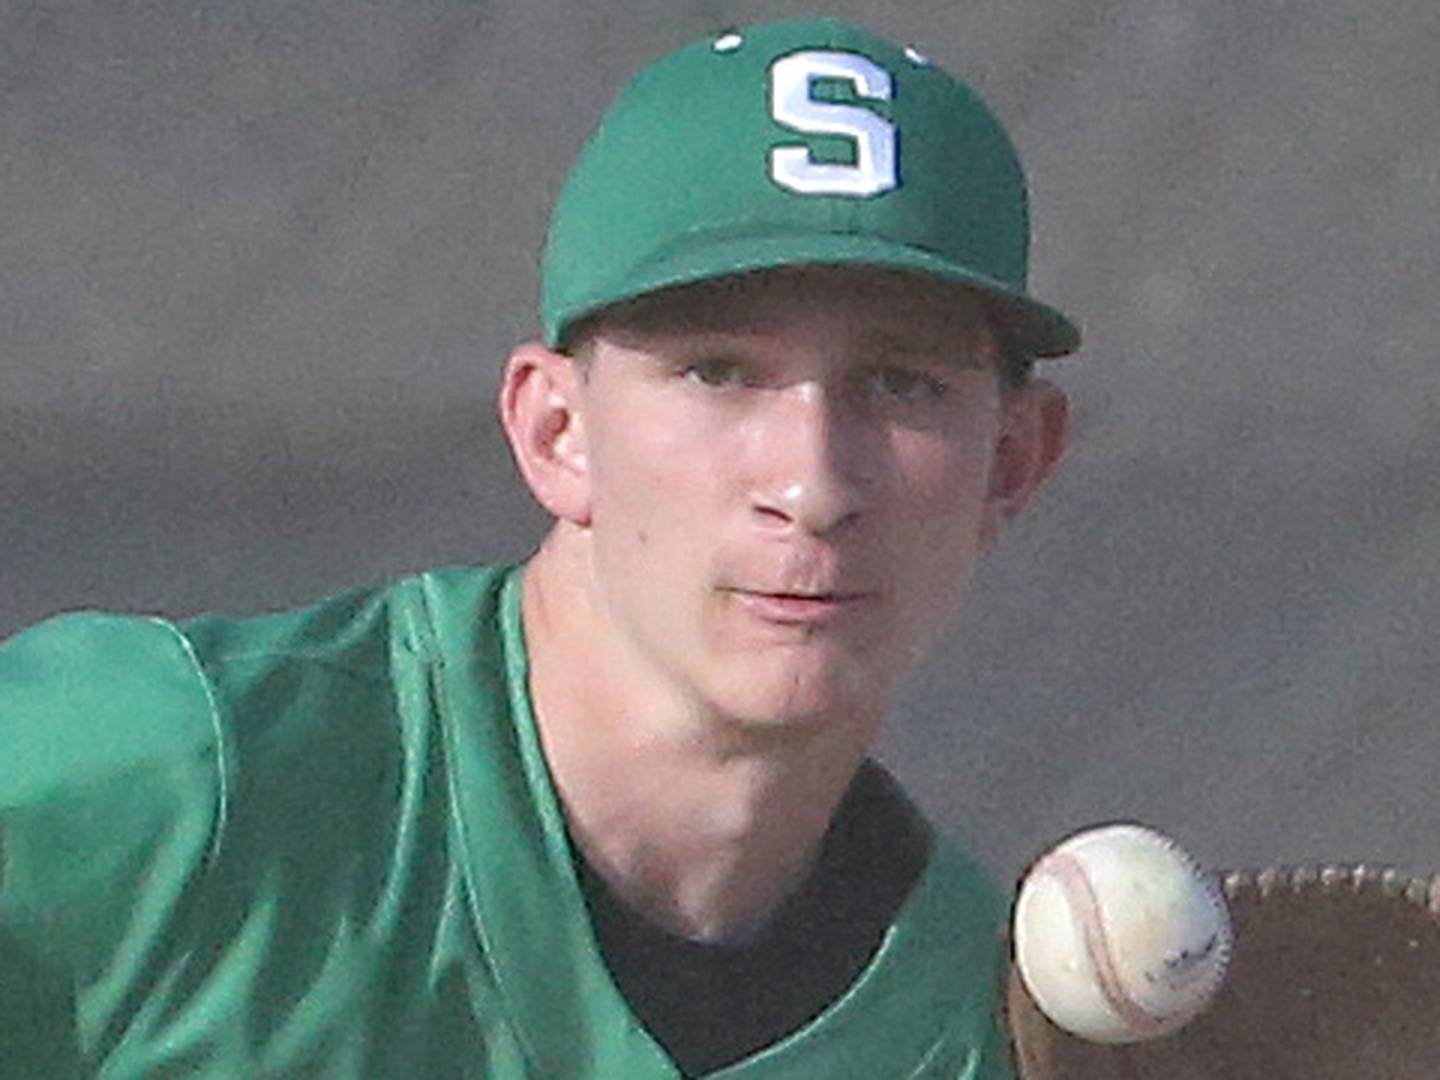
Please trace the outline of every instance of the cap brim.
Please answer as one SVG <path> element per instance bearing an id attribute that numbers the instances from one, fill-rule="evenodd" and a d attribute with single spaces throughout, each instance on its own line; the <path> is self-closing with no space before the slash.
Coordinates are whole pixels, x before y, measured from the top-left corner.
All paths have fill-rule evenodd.
<path id="1" fill-rule="evenodd" d="M 931 252 L 863 234 L 789 234 L 715 238 L 692 235 L 632 271 L 619 286 L 570 306 L 576 319 L 612 305 L 657 291 L 735 274 L 802 265 L 838 265 L 867 266 L 920 273 L 972 288 L 988 297 L 1017 345 L 1029 356 L 1052 359 L 1076 351 L 1082 338 L 1078 329 L 1063 313 L 1012 287 Z"/>

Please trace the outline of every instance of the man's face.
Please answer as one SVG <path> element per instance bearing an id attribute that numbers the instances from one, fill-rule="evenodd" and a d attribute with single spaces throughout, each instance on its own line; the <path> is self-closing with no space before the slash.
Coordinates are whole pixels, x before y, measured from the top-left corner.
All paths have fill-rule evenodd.
<path id="1" fill-rule="evenodd" d="M 751 726 L 802 724 L 836 714 L 877 716 L 896 681 L 921 658 L 963 598 L 977 559 L 1000 525 L 994 484 L 998 449 L 1015 392 L 1001 386 L 996 344 L 980 301 L 964 290 L 893 273 L 813 269 L 749 275 L 674 293 L 602 326 L 590 341 L 578 401 L 585 451 L 591 584 L 605 622 L 633 665 L 705 711 Z"/>

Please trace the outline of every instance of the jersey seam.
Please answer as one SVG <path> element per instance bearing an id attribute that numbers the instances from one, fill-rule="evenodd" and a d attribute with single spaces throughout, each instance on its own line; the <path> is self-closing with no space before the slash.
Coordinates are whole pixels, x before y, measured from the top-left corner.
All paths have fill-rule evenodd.
<path id="1" fill-rule="evenodd" d="M 206 702 L 208 716 L 215 739 L 215 751 L 217 776 L 216 825 L 208 854 L 209 861 L 213 862 L 220 850 L 229 815 L 229 773 L 230 763 L 226 745 L 226 737 L 214 688 L 193 643 L 174 623 L 160 617 L 150 617 L 149 621 L 171 634 L 179 645 L 199 683 Z"/>
<path id="2" fill-rule="evenodd" d="M 336 673 L 377 685 L 384 685 L 385 680 L 375 674 L 338 663 L 321 654 L 290 650 L 255 650 L 243 652 L 225 654 L 203 663 L 196 657 L 195 662 L 201 670 L 211 669 L 234 662 L 282 659 L 302 661 L 326 668 Z"/>
<path id="3" fill-rule="evenodd" d="M 446 753 L 446 770 L 450 812 L 460 839 L 468 901 L 474 932 L 479 940 L 486 966 L 494 980 L 498 999 L 503 1002 L 510 1030 L 530 1064 L 538 1067 L 542 1060 L 523 1025 L 518 1021 L 510 989 L 495 961 L 496 952 L 488 934 L 479 899 L 476 883 L 477 868 L 470 865 L 471 839 L 467 816 L 460 805 L 459 792 L 457 732 L 447 686 L 447 666 L 444 661 L 430 592 L 431 578 L 427 573 L 418 577 L 419 609 L 425 625 L 428 647 L 422 660 L 427 672 L 441 726 Z"/>

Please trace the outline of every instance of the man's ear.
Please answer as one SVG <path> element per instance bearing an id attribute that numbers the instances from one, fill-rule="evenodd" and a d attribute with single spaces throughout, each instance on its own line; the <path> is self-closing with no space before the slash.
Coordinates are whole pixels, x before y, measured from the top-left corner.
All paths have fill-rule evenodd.
<path id="1" fill-rule="evenodd" d="M 507 361 L 499 394 L 500 418 L 519 471 L 537 501 L 558 519 L 585 526 L 590 522 L 589 473 L 581 405 L 584 377 L 577 360 L 553 351 L 534 341 L 518 346 Z"/>
<path id="2" fill-rule="evenodd" d="M 996 446 L 986 517 L 982 527 L 982 543 L 986 551 L 994 545 L 1005 525 L 1023 511 L 1055 471 L 1068 445 L 1070 423 L 1068 398 L 1058 386 L 1044 379 L 1034 379 L 1022 388 L 1009 391 L 1005 396 L 1001 431 Z"/>

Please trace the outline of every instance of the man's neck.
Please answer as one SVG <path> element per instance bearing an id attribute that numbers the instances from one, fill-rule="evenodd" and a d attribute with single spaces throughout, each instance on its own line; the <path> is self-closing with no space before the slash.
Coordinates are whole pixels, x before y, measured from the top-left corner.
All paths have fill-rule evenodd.
<path id="1" fill-rule="evenodd" d="M 653 682 L 615 675 L 635 670 L 626 660 L 607 655 L 609 640 L 588 598 L 577 594 L 563 567 L 564 555 L 543 549 L 526 569 L 523 609 L 531 672 L 530 687 L 542 743 L 573 839 L 592 867 L 624 902 L 661 928 L 697 940 L 743 940 L 762 928 L 773 911 L 806 879 L 833 815 L 865 754 L 856 723 L 817 724 L 803 736 L 777 737 L 772 733 L 747 736 Z"/>

